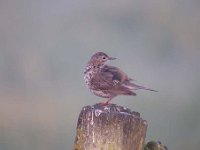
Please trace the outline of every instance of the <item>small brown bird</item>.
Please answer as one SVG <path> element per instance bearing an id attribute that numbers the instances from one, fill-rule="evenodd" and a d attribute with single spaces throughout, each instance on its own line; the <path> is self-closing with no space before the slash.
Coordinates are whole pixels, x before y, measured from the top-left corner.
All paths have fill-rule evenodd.
<path id="1" fill-rule="evenodd" d="M 106 64 L 109 60 L 113 60 L 117 58 L 110 57 L 106 54 L 103 52 L 96 52 L 91 58 L 87 64 L 84 73 L 84 79 L 86 83 L 86 84 L 91 91 L 92 92 L 99 97 L 108 98 L 108 100 L 102 104 L 106 105 L 115 97 L 119 95 L 130 95 L 135 96 L 136 94 L 133 90 L 143 89 L 146 90 L 153 91 L 157 92 L 155 90 L 144 87 L 136 84 L 132 82 L 134 80 L 130 78 L 122 71 L 122 70 L 116 67 L 107 65 Z"/>

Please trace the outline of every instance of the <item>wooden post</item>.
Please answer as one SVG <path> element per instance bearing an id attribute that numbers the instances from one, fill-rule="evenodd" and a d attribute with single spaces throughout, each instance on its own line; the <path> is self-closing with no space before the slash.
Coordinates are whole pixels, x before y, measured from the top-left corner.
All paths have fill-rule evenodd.
<path id="1" fill-rule="evenodd" d="M 74 150 L 143 150 L 147 127 L 147 122 L 143 120 L 138 112 L 132 112 L 130 109 L 115 105 L 116 104 L 110 104 L 106 106 L 102 106 L 98 104 L 92 106 L 87 106 L 83 107 L 78 119 L 77 128 L 77 132 L 75 141 Z"/>

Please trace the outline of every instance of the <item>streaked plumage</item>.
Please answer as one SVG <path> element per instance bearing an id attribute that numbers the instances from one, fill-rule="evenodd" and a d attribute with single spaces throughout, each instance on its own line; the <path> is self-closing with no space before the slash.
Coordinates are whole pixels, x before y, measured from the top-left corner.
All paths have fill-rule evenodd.
<path id="1" fill-rule="evenodd" d="M 102 52 L 96 52 L 91 58 L 87 64 L 84 74 L 84 79 L 86 83 L 86 84 L 91 91 L 92 92 L 99 97 L 108 98 L 108 100 L 105 104 L 109 103 L 110 102 L 112 98 L 116 97 L 118 95 L 130 95 L 135 96 L 136 94 L 133 90 L 143 89 L 145 90 L 156 91 L 133 83 L 133 79 L 129 78 L 122 70 L 116 67 L 112 66 L 106 65 L 107 60 L 113 60 L 116 58 L 110 57 L 106 54 Z"/>

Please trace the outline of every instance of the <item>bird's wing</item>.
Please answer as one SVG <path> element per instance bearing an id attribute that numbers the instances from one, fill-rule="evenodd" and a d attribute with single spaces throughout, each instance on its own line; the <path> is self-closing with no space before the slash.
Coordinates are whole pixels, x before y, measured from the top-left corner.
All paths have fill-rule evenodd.
<path id="1" fill-rule="evenodd" d="M 124 81 L 129 80 L 129 79 L 125 73 L 118 68 L 113 66 L 104 66 L 99 73 L 95 78 L 96 79 L 93 83 L 93 84 L 98 84 L 99 89 L 102 90 L 109 90 L 117 87 L 121 85 Z M 95 82 L 96 80 L 96 83 L 94 83 Z"/>
<path id="2" fill-rule="evenodd" d="M 126 74 L 120 69 L 116 67 L 112 66 L 104 66 L 104 68 L 102 68 L 101 74 L 105 81 L 107 81 L 115 83 L 117 82 L 118 83 L 122 83 L 126 80 L 128 80 L 128 78 Z"/>
<path id="3" fill-rule="evenodd" d="M 128 87 L 124 86 L 125 81 L 126 82 L 128 82 L 132 79 L 129 79 L 128 77 L 123 71 L 116 67 L 110 66 L 104 66 L 98 74 L 97 73 L 93 79 L 92 84 L 94 85 L 95 89 L 96 90 L 100 90 L 109 92 L 113 94 L 114 95 L 121 95 L 119 94 L 126 95 L 137 95 Z"/>

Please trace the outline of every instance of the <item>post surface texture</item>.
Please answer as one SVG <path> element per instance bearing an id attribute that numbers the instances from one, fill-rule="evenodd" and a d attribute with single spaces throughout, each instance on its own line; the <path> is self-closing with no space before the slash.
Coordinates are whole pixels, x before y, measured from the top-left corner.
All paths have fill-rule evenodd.
<path id="1" fill-rule="evenodd" d="M 140 114 L 136 112 L 132 112 L 130 109 L 115 105 L 116 104 L 110 104 L 106 106 L 102 106 L 97 104 L 96 105 L 83 107 L 78 119 L 77 128 L 76 140 L 75 141 L 74 150 L 142 150 L 144 145 L 147 127 L 147 122 L 140 118 Z"/>

